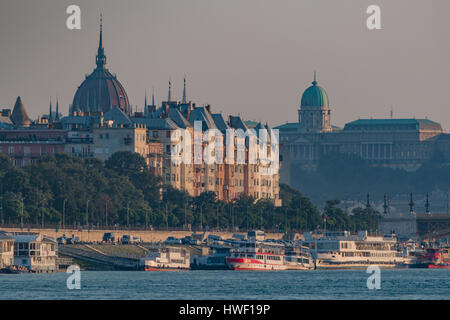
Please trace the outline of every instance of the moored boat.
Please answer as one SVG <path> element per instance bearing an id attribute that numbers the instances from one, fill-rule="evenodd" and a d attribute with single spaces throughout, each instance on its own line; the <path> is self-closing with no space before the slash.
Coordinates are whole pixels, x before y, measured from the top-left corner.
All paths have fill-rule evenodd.
<path id="1" fill-rule="evenodd" d="M 163 248 L 151 249 L 147 255 L 140 260 L 140 267 L 145 271 L 167 271 L 186 270 L 190 268 L 190 253 L 187 249 L 176 247 L 165 247 Z"/>
<path id="2" fill-rule="evenodd" d="M 226 258 L 226 262 L 229 268 L 233 270 L 288 270 L 287 264 L 284 263 L 284 245 L 259 241 L 242 241 L 239 247 L 234 250 L 231 255 Z"/>
<path id="3" fill-rule="evenodd" d="M 391 236 L 370 236 L 367 232 L 363 231 L 353 234 L 347 231 L 340 232 L 327 232 L 320 238 L 312 238 L 311 234 L 305 233 L 305 240 L 304 244 L 310 248 L 315 260 L 316 268 L 321 269 L 354 269 L 365 268 L 375 265 L 381 268 L 394 268 L 402 264 L 410 263 L 412 258 L 404 256 L 398 249 L 397 239 Z"/>
<path id="4" fill-rule="evenodd" d="M 450 268 L 450 248 L 427 248 L 422 254 L 418 256 L 416 263 L 410 265 L 409 268 L 424 268 L 439 269 L 446 268 L 444 269 Z"/>

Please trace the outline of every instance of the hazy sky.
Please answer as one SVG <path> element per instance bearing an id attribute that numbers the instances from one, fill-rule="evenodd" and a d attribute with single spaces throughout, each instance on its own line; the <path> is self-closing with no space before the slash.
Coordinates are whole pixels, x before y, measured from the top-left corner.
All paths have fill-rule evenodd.
<path id="1" fill-rule="evenodd" d="M 450 1 L 446 0 L 214 0 L 70 0 L 0 0 L 0 107 L 12 108 L 17 96 L 21 96 L 31 118 L 48 111 L 49 99 L 59 97 L 61 111 L 66 114 L 77 88 L 94 67 L 98 43 L 99 13 L 103 13 L 104 43 L 108 67 L 125 87 L 132 105 L 143 109 L 145 88 L 150 95 L 154 86 L 158 104 L 167 98 L 168 80 L 173 80 L 173 96 L 182 98 L 183 75 L 188 75 L 188 98 L 199 104 L 209 103 L 216 112 L 239 114 L 250 120 L 259 120 L 274 125 L 297 120 L 297 112 L 302 92 L 309 86 L 316 69 L 319 84 L 326 89 L 330 100 L 333 124 L 340 126 L 359 117 L 388 117 L 393 106 L 395 117 L 427 117 L 442 123 L 444 129 L 450 129 L 449 93 L 450 89 Z M 382 30 L 369 31 L 366 27 L 366 9 L 371 4 L 381 5 Z M 71 3 L 81 6 L 81 30 L 67 30 L 66 25 L 66 9 Z"/>

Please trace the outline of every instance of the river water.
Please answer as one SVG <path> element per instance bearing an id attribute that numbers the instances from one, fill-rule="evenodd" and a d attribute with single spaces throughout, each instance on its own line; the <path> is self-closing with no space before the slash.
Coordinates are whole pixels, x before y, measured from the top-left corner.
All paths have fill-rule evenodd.
<path id="1" fill-rule="evenodd" d="M 0 299 L 131 299 L 184 299 L 188 300 L 250 299 L 450 299 L 450 269 L 397 269 L 395 270 L 381 270 L 381 288 L 369 290 L 367 286 L 368 273 L 364 270 L 273 271 L 190 271 L 168 272 L 96 271 L 81 271 L 81 289 L 69 290 L 66 283 L 69 273 L 39 274 L 0 275 Z"/>

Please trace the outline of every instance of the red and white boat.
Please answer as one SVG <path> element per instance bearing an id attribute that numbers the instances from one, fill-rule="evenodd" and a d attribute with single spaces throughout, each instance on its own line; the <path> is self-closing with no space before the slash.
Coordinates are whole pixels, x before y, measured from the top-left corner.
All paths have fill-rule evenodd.
<path id="1" fill-rule="evenodd" d="M 418 256 L 417 263 L 409 266 L 411 268 L 431 268 L 435 269 L 446 268 L 450 268 L 450 248 L 427 248 L 423 254 Z"/>
<path id="2" fill-rule="evenodd" d="M 308 252 L 298 252 L 290 251 L 289 255 L 286 255 L 286 249 L 285 245 L 281 244 L 259 241 L 242 241 L 239 247 L 234 249 L 230 256 L 225 259 L 228 267 L 233 270 L 300 270 L 306 270 L 315 268 Z"/>
<path id="3" fill-rule="evenodd" d="M 230 256 L 226 257 L 226 262 L 229 268 L 233 270 L 287 270 L 287 266 L 284 262 L 284 246 L 269 243 L 265 243 L 258 241 L 243 241 L 240 246 L 233 251 Z"/>

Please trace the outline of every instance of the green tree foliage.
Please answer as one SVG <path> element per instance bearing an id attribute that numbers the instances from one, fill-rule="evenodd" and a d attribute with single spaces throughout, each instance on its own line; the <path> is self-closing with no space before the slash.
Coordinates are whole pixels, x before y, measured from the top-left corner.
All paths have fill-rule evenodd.
<path id="1" fill-rule="evenodd" d="M 128 152 L 118 152 L 104 163 L 95 159 L 84 160 L 65 154 L 58 154 L 53 157 L 42 157 L 34 164 L 21 168 L 14 168 L 6 155 L 0 155 L 0 192 L 1 198 L 0 223 L 19 224 L 22 219 L 25 225 L 78 227 L 101 228 L 111 227 L 166 228 L 185 228 L 189 226 L 194 230 L 222 229 L 233 230 L 253 229 L 306 231 L 322 227 L 322 215 L 314 204 L 300 192 L 286 185 L 280 185 L 280 195 L 283 203 L 283 207 L 275 207 L 271 201 L 262 199 L 258 201 L 251 197 L 243 195 L 231 203 L 218 200 L 214 192 L 206 192 L 194 197 L 169 185 L 164 185 L 160 177 L 154 175 L 147 166 L 145 160 L 139 154 Z M 339 203 L 331 200 L 325 208 L 332 229 L 356 227 L 355 222 L 335 206 Z M 372 216 L 357 211 L 358 226 L 374 227 Z"/>

